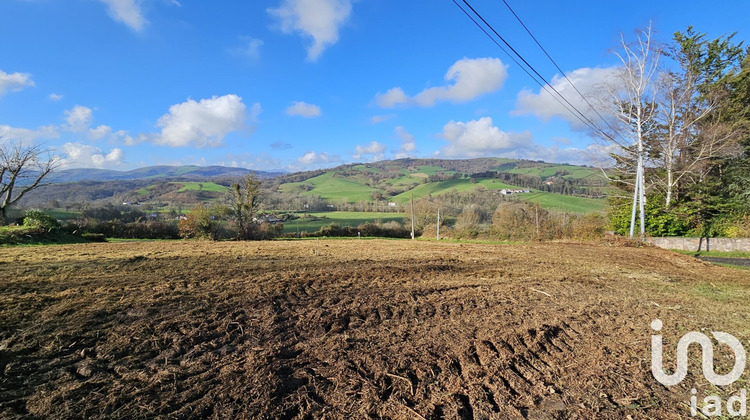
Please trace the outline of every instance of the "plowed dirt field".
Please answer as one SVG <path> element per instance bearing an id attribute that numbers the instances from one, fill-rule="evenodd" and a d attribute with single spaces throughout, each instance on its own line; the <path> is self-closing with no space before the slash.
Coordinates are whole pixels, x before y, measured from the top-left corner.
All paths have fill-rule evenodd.
<path id="1" fill-rule="evenodd" d="M 690 388 L 727 395 L 748 384 L 749 371 L 733 386 L 715 390 L 700 374 L 699 353 L 691 354 L 691 371 L 681 385 L 665 388 L 651 375 L 650 322 L 657 317 L 664 322 L 665 366 L 673 366 L 677 339 L 687 331 L 727 331 L 750 345 L 750 272 L 721 267 L 659 249 L 573 243 L 492 245 L 373 240 L 316 240 L 282 242 L 151 242 L 0 248 L 0 417 L 79 418 L 356 418 L 427 419 L 682 418 L 689 416 Z M 717 370 L 733 366 L 732 353 L 716 347 Z"/>

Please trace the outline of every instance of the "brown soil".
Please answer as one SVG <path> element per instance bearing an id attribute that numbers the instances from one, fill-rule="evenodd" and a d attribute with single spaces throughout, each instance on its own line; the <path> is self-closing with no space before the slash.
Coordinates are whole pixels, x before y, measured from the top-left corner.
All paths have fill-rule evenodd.
<path id="1" fill-rule="evenodd" d="M 490 245 L 396 241 L 314 241 L 243 243 L 179 242 L 112 243 L 0 249 L 0 417 L 215 418 L 502 418 L 680 418 L 688 415 L 689 388 L 707 386 L 695 368 L 681 386 L 666 388 L 655 381 L 650 372 L 650 321 L 658 317 L 664 322 L 665 360 L 672 360 L 676 341 L 687 330 L 728 331 L 747 343 L 750 336 L 750 279 L 746 271 L 715 266 L 662 250 L 591 244 Z M 719 360 L 720 367 L 733 364 L 732 360 Z"/>

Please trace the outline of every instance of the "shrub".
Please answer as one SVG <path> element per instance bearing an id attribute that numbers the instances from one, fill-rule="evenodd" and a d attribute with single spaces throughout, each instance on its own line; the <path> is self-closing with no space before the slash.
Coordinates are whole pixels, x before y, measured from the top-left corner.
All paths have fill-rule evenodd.
<path id="1" fill-rule="evenodd" d="M 660 194 L 653 194 L 648 196 L 645 206 L 645 220 L 646 224 L 645 228 L 648 235 L 658 237 L 683 236 L 691 232 L 691 226 L 690 211 L 678 207 L 674 207 L 667 209 L 664 206 L 664 197 Z M 632 208 L 632 202 L 626 199 L 613 200 L 608 214 L 611 228 L 616 233 L 625 236 L 629 234 Z M 636 231 L 638 231 L 640 225 L 638 220 L 640 216 L 638 212 L 636 214 Z"/>
<path id="2" fill-rule="evenodd" d="M 596 213 L 579 216 L 571 216 L 571 220 L 572 224 L 570 233 L 570 237 L 574 239 L 581 239 L 585 240 L 590 239 L 599 239 L 605 236 L 607 223 L 606 217 L 602 214 Z"/>
<path id="3" fill-rule="evenodd" d="M 31 209 L 26 211 L 24 216 L 23 225 L 30 228 L 50 230 L 59 228 L 60 226 L 56 219 L 40 210 Z"/>
<path id="4" fill-rule="evenodd" d="M 725 229 L 725 233 L 727 237 L 734 238 L 746 238 L 750 237 L 750 214 L 745 214 L 745 215 L 738 217 Z"/>
<path id="5" fill-rule="evenodd" d="M 180 236 L 184 238 L 205 238 L 215 240 L 217 239 L 217 225 L 214 221 L 210 210 L 202 204 L 199 204 L 187 214 L 186 218 L 179 220 L 178 227 Z"/>
<path id="6" fill-rule="evenodd" d="M 511 203 L 501 204 L 493 215 L 492 228 L 495 235 L 502 239 L 513 240 L 552 239 L 551 233 L 554 231 L 550 227 L 549 213 L 535 204 L 524 202 Z"/>

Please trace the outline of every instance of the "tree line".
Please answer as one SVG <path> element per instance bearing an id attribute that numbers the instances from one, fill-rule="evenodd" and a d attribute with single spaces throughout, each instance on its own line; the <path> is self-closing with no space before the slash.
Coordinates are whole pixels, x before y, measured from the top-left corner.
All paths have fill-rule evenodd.
<path id="1" fill-rule="evenodd" d="M 734 40 L 735 34 L 712 39 L 691 27 L 675 33 L 669 44 L 659 44 L 654 40 L 649 27 L 636 33 L 635 42 L 627 42 L 624 37 L 616 53 L 622 62 L 614 77 L 596 90 L 605 94 L 592 97 L 606 123 L 592 131 L 592 135 L 609 148 L 615 168 L 610 181 L 626 193 L 612 199 L 610 219 L 616 232 L 633 235 L 635 226 L 640 226 L 641 235 L 675 235 L 730 236 L 750 234 L 750 87 L 750 48 Z"/>

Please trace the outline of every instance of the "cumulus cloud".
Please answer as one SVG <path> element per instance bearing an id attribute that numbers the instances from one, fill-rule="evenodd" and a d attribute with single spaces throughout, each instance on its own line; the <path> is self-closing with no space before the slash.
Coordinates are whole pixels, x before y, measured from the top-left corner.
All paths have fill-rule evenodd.
<path id="1" fill-rule="evenodd" d="M 499 156 L 520 148 L 532 146 L 532 136 L 529 132 L 519 133 L 505 132 L 494 126 L 491 117 L 484 117 L 477 120 L 462 122 L 451 121 L 443 127 L 441 137 L 450 143 L 440 150 L 439 154 L 444 156 L 470 158 L 490 156 Z"/>
<path id="2" fill-rule="evenodd" d="M 401 126 L 397 126 L 394 131 L 397 137 L 401 138 L 401 144 L 398 151 L 395 155 L 395 158 L 398 159 L 407 158 L 412 156 L 414 151 L 416 151 L 416 144 L 414 136 L 408 132 L 405 128 Z"/>
<path id="3" fill-rule="evenodd" d="M 360 145 L 355 145 L 355 153 L 352 155 L 354 159 L 361 159 L 365 156 L 369 156 L 373 161 L 382 159 L 384 157 L 384 153 L 386 149 L 385 145 L 376 141 L 372 141 L 372 142 L 364 146 Z"/>
<path id="4" fill-rule="evenodd" d="M 385 108 L 392 108 L 400 104 L 408 104 L 412 102 L 411 98 L 406 95 L 402 88 L 398 87 L 394 87 L 382 94 L 378 93 L 376 96 L 376 102 L 380 107 Z"/>
<path id="5" fill-rule="evenodd" d="M 599 101 L 596 97 L 600 94 L 602 85 L 613 79 L 618 71 L 618 67 L 598 68 L 590 68 L 586 67 L 575 70 L 567 74 L 567 80 L 564 76 L 556 75 L 549 84 L 586 116 L 593 121 L 598 119 L 590 106 L 575 90 L 576 88 L 592 102 L 595 106 Z M 537 92 L 525 89 L 518 94 L 516 108 L 511 114 L 516 115 L 533 115 L 545 121 L 558 117 L 568 121 L 573 129 L 583 129 L 585 125 L 550 94 L 547 90 L 541 89 Z M 572 86 L 568 79 L 573 83 Z"/>
<path id="6" fill-rule="evenodd" d="M 139 33 L 145 26 L 147 22 L 141 10 L 141 0 L 98 0 L 107 6 L 109 15 L 116 21 L 124 24 Z"/>
<path id="7" fill-rule="evenodd" d="M 91 109 L 87 107 L 79 105 L 76 105 L 70 110 L 65 111 L 66 120 L 67 124 L 66 129 L 76 133 L 80 133 L 88 130 L 93 120 L 93 113 Z"/>
<path id="8" fill-rule="evenodd" d="M 60 135 L 57 128 L 53 126 L 43 126 L 36 129 L 17 128 L 6 125 L 0 125 L 0 139 L 5 140 L 17 140 L 26 144 L 31 144 L 38 140 L 46 140 L 57 139 Z"/>
<path id="9" fill-rule="evenodd" d="M 307 118 L 312 118 L 317 117 L 321 115 L 321 108 L 316 105 L 298 101 L 286 108 L 286 114 L 292 116 L 301 116 Z"/>
<path id="10" fill-rule="evenodd" d="M 434 106 L 438 102 L 447 101 L 457 103 L 468 102 L 484 94 L 490 93 L 500 89 L 507 78 L 507 66 L 496 58 L 482 58 L 474 59 L 464 58 L 454 63 L 448 70 L 444 77 L 447 82 L 454 82 L 444 86 L 428 88 L 417 94 L 413 97 L 409 97 L 400 87 L 394 87 L 382 94 L 376 94 L 376 103 L 383 108 L 390 108 L 400 105 L 412 105 L 424 107 Z"/>
<path id="11" fill-rule="evenodd" d="M 288 34 L 296 32 L 304 36 L 312 39 L 312 43 L 307 50 L 309 60 L 315 61 L 327 47 L 335 44 L 338 40 L 340 27 L 350 15 L 352 7 L 350 0 L 284 0 L 278 9 L 266 9 L 269 14 L 279 19 L 282 31 Z"/>
<path id="12" fill-rule="evenodd" d="M 157 122 L 157 126 L 161 128 L 161 133 L 152 140 L 156 143 L 176 147 L 192 146 L 197 147 L 216 147 L 222 145 L 224 137 L 231 132 L 243 129 L 248 118 L 247 109 L 240 96 L 229 94 L 220 97 L 216 96 L 198 101 L 191 99 L 179 104 L 172 105 L 169 109 L 169 113 L 161 116 Z M 250 120 L 254 120 L 260 112 L 260 105 L 256 103 L 251 107 Z"/>
<path id="13" fill-rule="evenodd" d="M 67 167 L 80 167 L 111 168 L 122 165 L 124 156 L 122 149 L 114 148 L 107 153 L 96 147 L 84 144 L 67 142 L 63 145 L 62 150 L 66 156 L 63 160 L 63 164 Z"/>
<path id="14" fill-rule="evenodd" d="M 9 92 L 19 91 L 27 87 L 35 86 L 35 84 L 31 78 L 31 75 L 27 73 L 17 73 L 19 72 L 8 74 L 1 70 L 0 71 L 0 96 L 2 96 Z"/>
<path id="15" fill-rule="evenodd" d="M 95 140 L 99 140 L 109 136 L 112 134 L 112 128 L 108 126 L 104 125 L 100 125 L 95 128 L 89 129 L 89 137 Z"/>
<path id="16" fill-rule="evenodd" d="M 303 165 L 307 166 L 317 164 L 325 164 L 334 162 L 339 161 L 337 157 L 332 156 L 325 152 L 319 153 L 312 151 L 310 151 L 297 158 L 297 162 Z"/>
<path id="17" fill-rule="evenodd" d="M 456 158 L 499 157 L 518 159 L 541 160 L 548 162 L 593 165 L 602 164 L 607 158 L 607 151 L 596 145 L 589 145 L 583 148 L 575 147 L 560 147 L 566 142 L 556 138 L 551 139 L 554 144 L 550 146 L 542 145 L 534 142 L 532 134 L 528 132 L 515 133 L 503 131 L 493 125 L 491 117 L 485 117 L 478 120 L 466 122 L 458 122 L 452 121 L 445 125 L 440 136 L 449 142 L 447 146 L 439 150 L 435 155 Z"/>
<path id="18" fill-rule="evenodd" d="M 54 102 L 57 102 L 63 99 L 63 95 L 54 93 L 52 93 L 48 95 L 48 97 L 49 99 Z"/>

